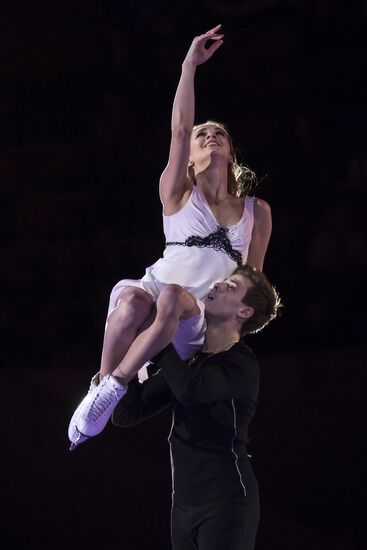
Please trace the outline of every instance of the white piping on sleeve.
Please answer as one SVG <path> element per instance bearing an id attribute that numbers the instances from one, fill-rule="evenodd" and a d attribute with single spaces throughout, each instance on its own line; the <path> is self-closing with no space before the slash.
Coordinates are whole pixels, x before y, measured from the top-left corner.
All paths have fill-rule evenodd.
<path id="1" fill-rule="evenodd" d="M 237 416 L 234 403 L 234 399 L 232 399 L 232 406 L 234 418 L 234 436 L 232 440 L 232 442 L 231 449 L 235 457 L 235 463 L 236 467 L 242 487 L 244 492 L 244 495 L 246 498 L 247 494 L 246 488 L 243 482 L 241 473 L 238 464 L 238 456 L 235 451 L 234 448 L 234 443 L 237 436 Z"/>
<path id="2" fill-rule="evenodd" d="M 168 437 L 168 441 L 170 448 L 170 458 L 171 468 L 172 488 L 172 502 L 173 504 L 174 486 L 174 465 L 173 458 L 171 441 L 171 437 L 175 421 L 175 414 L 173 409 L 172 414 L 172 422 L 170 432 Z"/>

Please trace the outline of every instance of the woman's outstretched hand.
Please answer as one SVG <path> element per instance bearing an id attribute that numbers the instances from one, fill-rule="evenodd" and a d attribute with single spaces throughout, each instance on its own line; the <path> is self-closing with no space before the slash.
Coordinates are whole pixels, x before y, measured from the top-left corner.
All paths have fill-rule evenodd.
<path id="1" fill-rule="evenodd" d="M 199 36 L 195 37 L 184 60 L 183 64 L 189 64 L 195 66 L 205 63 L 223 43 L 223 34 L 218 33 L 222 25 L 218 25 L 204 34 Z M 206 43 L 210 40 L 215 42 L 208 47 L 206 49 Z"/>

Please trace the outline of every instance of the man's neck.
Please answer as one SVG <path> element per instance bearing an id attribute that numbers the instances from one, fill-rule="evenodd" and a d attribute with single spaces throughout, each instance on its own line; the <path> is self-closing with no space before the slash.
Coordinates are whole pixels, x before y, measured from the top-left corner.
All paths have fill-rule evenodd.
<path id="1" fill-rule="evenodd" d="M 232 327 L 226 327 L 222 325 L 214 325 L 209 324 L 206 333 L 205 342 L 202 351 L 207 353 L 223 350 L 228 347 L 239 341 L 240 337 L 239 332 Z"/>

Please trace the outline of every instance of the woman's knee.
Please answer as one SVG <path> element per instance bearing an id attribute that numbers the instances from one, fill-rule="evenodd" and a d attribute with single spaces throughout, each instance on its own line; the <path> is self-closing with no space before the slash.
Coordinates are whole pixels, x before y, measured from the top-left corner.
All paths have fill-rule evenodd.
<path id="1" fill-rule="evenodd" d="M 131 287 L 127 287 L 122 290 L 118 297 L 118 304 L 122 304 L 127 305 L 134 307 L 139 306 L 145 306 L 151 308 L 153 304 L 153 300 L 151 296 L 144 290 L 139 288 Z"/>
<path id="2" fill-rule="evenodd" d="M 160 302 L 175 302 L 181 298 L 183 292 L 183 288 L 179 285 L 175 284 L 168 284 L 161 290 L 157 304 Z"/>
<path id="3" fill-rule="evenodd" d="M 181 301 L 183 293 L 183 290 L 181 286 L 174 284 L 170 284 L 165 286 L 160 293 L 159 297 L 157 301 L 157 314 L 158 314 L 164 311 L 167 314 L 173 314 L 177 312 L 181 309 Z"/>
<path id="4" fill-rule="evenodd" d="M 129 319 L 133 318 L 140 322 L 146 318 L 150 314 L 153 304 L 153 300 L 148 293 L 141 289 L 133 287 L 127 287 L 122 290 L 117 299 L 117 305 L 113 313 L 115 318 L 117 316 L 124 319 L 128 317 Z"/>

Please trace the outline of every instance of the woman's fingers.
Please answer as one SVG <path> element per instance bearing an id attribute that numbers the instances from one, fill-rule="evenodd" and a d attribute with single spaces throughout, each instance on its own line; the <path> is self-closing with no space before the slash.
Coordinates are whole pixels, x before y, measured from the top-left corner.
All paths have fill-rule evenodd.
<path id="1" fill-rule="evenodd" d="M 195 37 L 187 54 L 186 59 L 189 60 L 197 65 L 199 65 L 203 63 L 212 56 L 217 49 L 223 44 L 223 39 L 224 35 L 217 32 L 221 27 L 221 25 L 217 25 L 217 26 L 202 35 Z M 206 43 L 211 40 L 212 42 L 208 48 L 206 48 Z"/>
<path id="2" fill-rule="evenodd" d="M 222 24 L 218 25 L 212 29 L 203 34 L 198 36 L 197 39 L 201 41 L 203 40 L 212 39 L 219 39 L 223 37 L 223 34 L 216 32 L 221 28 Z"/>
<path id="3" fill-rule="evenodd" d="M 205 33 L 205 34 L 198 36 L 197 39 L 198 41 L 215 40 L 222 38 L 223 38 L 224 35 L 215 33 L 211 34 Z"/>
<path id="4" fill-rule="evenodd" d="M 220 29 L 222 25 L 220 24 L 206 32 L 205 35 L 207 35 L 211 33 L 215 33 Z"/>
<path id="5" fill-rule="evenodd" d="M 219 40 L 214 43 L 208 48 L 207 47 L 207 52 L 209 56 L 212 56 L 215 51 L 223 44 L 223 40 Z"/>
<path id="6" fill-rule="evenodd" d="M 200 47 L 205 46 L 206 42 L 209 40 L 215 41 L 215 42 L 219 41 L 223 41 L 223 39 L 224 35 L 220 34 L 216 34 L 208 36 L 206 34 L 196 38 L 196 45 L 198 45 Z"/>

